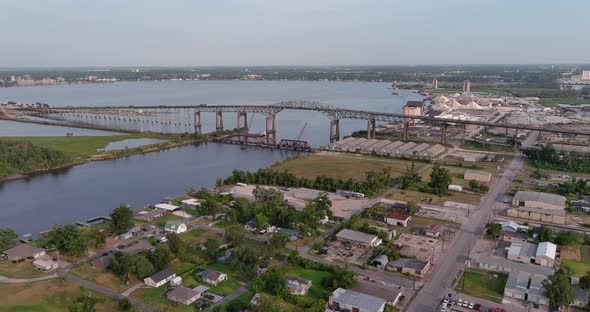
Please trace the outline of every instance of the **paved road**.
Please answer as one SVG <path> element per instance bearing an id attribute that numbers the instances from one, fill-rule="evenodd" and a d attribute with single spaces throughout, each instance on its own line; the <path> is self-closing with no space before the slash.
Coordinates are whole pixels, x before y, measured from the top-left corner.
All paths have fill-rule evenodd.
<path id="1" fill-rule="evenodd" d="M 249 287 L 245 284 L 240 282 L 242 286 L 228 296 L 224 297 L 223 299 L 212 305 L 208 307 L 205 311 L 205 312 L 209 312 L 213 311 L 214 307 L 218 305 L 221 305 L 225 303 L 229 302 L 243 294 L 247 291 Z"/>
<path id="2" fill-rule="evenodd" d="M 430 311 L 436 311 L 440 301 L 450 290 L 450 285 L 461 269 L 468 257 L 469 252 L 484 231 L 485 226 L 492 218 L 497 204 L 508 190 L 512 182 L 523 166 L 525 159 L 524 155 L 520 154 L 515 156 L 510 164 L 504 171 L 500 179 L 496 180 L 490 186 L 490 190 L 481 200 L 476 210 L 472 213 L 471 222 L 465 223 L 453 241 L 448 248 L 446 255 L 435 270 L 431 277 L 410 305 L 406 310 L 419 312 Z M 523 144 L 523 146 L 529 146 L 535 142 L 538 136 L 538 131 L 531 134 Z"/>
<path id="3" fill-rule="evenodd" d="M 28 278 L 22 279 L 3 277 L 5 276 L 0 276 L 0 283 L 25 283 L 41 281 L 51 279 L 58 277 L 58 275 L 57 274 L 53 274 L 51 275 L 34 278 Z"/>

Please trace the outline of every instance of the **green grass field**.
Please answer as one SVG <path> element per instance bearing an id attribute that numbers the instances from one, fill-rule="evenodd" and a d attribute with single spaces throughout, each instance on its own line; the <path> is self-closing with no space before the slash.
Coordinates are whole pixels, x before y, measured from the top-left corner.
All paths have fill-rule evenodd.
<path id="1" fill-rule="evenodd" d="M 315 154 L 302 157 L 293 158 L 273 165 L 271 169 L 279 171 L 286 170 L 299 177 L 303 177 L 313 179 L 318 176 L 327 176 L 335 178 L 360 180 L 364 180 L 368 171 L 379 171 L 385 168 L 391 168 L 391 176 L 395 178 L 400 176 L 406 172 L 406 168 L 411 166 L 411 162 L 407 161 L 383 159 L 366 156 L 357 157 L 345 155 L 341 156 L 323 155 Z M 423 164 L 417 163 L 415 165 L 417 169 L 423 168 Z"/>
<path id="2" fill-rule="evenodd" d="M 0 263 L 0 276 L 12 278 L 31 278 L 38 277 L 47 276 L 48 274 L 38 270 L 32 265 L 32 261 L 26 261 L 19 263 L 14 264 L 10 261 L 2 260 Z"/>
<path id="3" fill-rule="evenodd" d="M 590 246 L 579 246 L 581 260 L 579 261 L 568 259 L 562 260 L 562 266 L 563 266 L 571 270 L 575 276 L 583 276 L 586 272 L 590 271 Z"/>
<path id="4" fill-rule="evenodd" d="M 455 287 L 459 291 L 472 296 L 500 303 L 502 302 L 505 287 L 508 275 L 495 272 L 491 272 L 477 269 L 467 269 L 459 279 Z M 498 277 L 494 277 L 495 274 Z"/>
<path id="5" fill-rule="evenodd" d="M 156 307 L 162 311 L 185 312 L 194 312 L 195 308 L 190 305 L 185 305 L 176 303 L 167 299 L 166 295 L 164 292 L 167 287 L 163 286 L 158 288 L 141 288 L 133 292 L 131 296 L 146 303 Z"/>
<path id="6" fill-rule="evenodd" d="M 547 98 L 541 99 L 541 104 L 545 106 L 556 106 L 559 104 L 579 105 L 582 104 L 590 104 L 590 99 L 582 99 L 574 97 L 561 97 L 559 98 Z"/>
<path id="7" fill-rule="evenodd" d="M 294 265 L 289 265 L 287 269 L 287 274 L 312 281 L 312 286 L 309 291 L 307 297 L 313 300 L 310 300 L 311 303 L 319 299 L 325 299 L 327 294 L 323 290 L 321 283 L 322 279 L 331 275 L 330 272 L 314 270 L 306 269 L 300 266 Z"/>

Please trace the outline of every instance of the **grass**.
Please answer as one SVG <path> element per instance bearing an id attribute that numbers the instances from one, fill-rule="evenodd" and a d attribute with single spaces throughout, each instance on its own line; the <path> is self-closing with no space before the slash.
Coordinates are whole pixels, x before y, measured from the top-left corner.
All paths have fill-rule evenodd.
<path id="1" fill-rule="evenodd" d="M 512 147 L 502 146 L 485 143 L 483 143 L 475 141 L 465 141 L 459 148 L 475 150 L 480 150 L 497 153 L 505 153 L 512 154 L 514 153 L 514 149 Z"/>
<path id="2" fill-rule="evenodd" d="M 3 276 L 11 278 L 31 278 L 38 277 L 47 276 L 48 274 L 38 270 L 33 266 L 32 261 L 26 261 L 14 264 L 11 261 L 3 260 L 0 263 L 0 276 Z"/>
<path id="3" fill-rule="evenodd" d="M 73 157 L 80 157 L 85 158 L 100 153 L 97 149 L 106 147 L 110 143 L 128 139 L 149 138 L 159 137 L 156 134 L 142 133 L 140 134 L 104 136 L 59 136 L 37 137 L 0 137 L 0 140 L 13 141 L 28 141 L 35 145 L 50 148 L 61 151 Z"/>
<path id="4" fill-rule="evenodd" d="M 313 179 L 318 176 L 326 176 L 343 179 L 364 180 L 368 171 L 379 171 L 386 168 L 391 168 L 391 177 L 395 178 L 400 176 L 406 172 L 406 168 L 412 164 L 408 161 L 381 159 L 365 156 L 353 157 L 355 156 L 339 156 L 315 154 L 311 155 L 289 159 L 271 166 L 271 170 L 281 171 L 286 170 L 299 177 L 304 177 L 309 179 Z M 416 162 L 416 169 L 419 170 L 423 165 Z"/>
<path id="5" fill-rule="evenodd" d="M 575 276 L 583 276 L 586 272 L 590 271 L 590 246 L 579 246 L 579 248 L 581 259 L 580 261 L 573 260 L 567 259 L 562 260 L 562 265 L 567 268 L 571 270 Z"/>
<path id="6" fill-rule="evenodd" d="M 545 106 L 556 106 L 559 104 L 579 105 L 582 104 L 590 104 L 590 99 L 582 99 L 575 97 L 560 97 L 558 98 L 545 98 L 541 99 L 541 104 Z"/>
<path id="7" fill-rule="evenodd" d="M 469 295 L 499 303 L 502 303 L 504 289 L 507 279 L 507 275 L 495 272 L 491 272 L 477 269 L 467 269 L 458 280 L 456 286 L 457 290 Z M 495 274 L 498 277 L 494 277 Z"/>
<path id="8" fill-rule="evenodd" d="M 194 312 L 195 308 L 191 305 L 178 304 L 172 301 L 168 300 L 165 293 L 166 288 L 167 287 L 163 286 L 158 288 L 141 288 L 133 292 L 131 295 L 133 297 L 164 311 L 185 312 Z"/>
<path id="9" fill-rule="evenodd" d="M 156 225 L 161 226 L 165 226 L 167 222 L 172 221 L 182 221 L 185 219 L 183 218 L 170 213 L 167 213 L 163 216 L 159 218 L 154 221 Z"/>
<path id="10" fill-rule="evenodd" d="M 0 311 L 21 312 L 19 311 L 38 312 L 56 312 L 67 311 L 69 306 L 79 297 L 83 295 L 78 285 L 65 282 L 62 285 L 58 280 L 51 280 L 32 283 L 14 284 L 0 284 L 0 296 L 2 303 L 0 306 Z M 96 311 L 117 311 L 117 304 L 115 300 L 103 296 L 93 291 L 92 296 L 100 301 L 96 306 Z"/>
<path id="11" fill-rule="evenodd" d="M 300 266 L 293 265 L 289 265 L 287 269 L 287 274 L 312 281 L 312 286 L 309 291 L 307 297 L 311 299 L 310 304 L 320 299 L 326 298 L 326 293 L 325 293 L 321 284 L 322 279 L 331 275 L 330 272 L 314 270 L 306 269 Z"/>
<path id="12" fill-rule="evenodd" d="M 137 278 L 132 275 L 130 276 L 130 280 L 128 284 L 125 284 L 122 279 L 118 277 L 107 271 L 102 271 L 93 269 L 91 263 L 84 263 L 74 266 L 70 271 L 70 273 L 88 281 L 94 282 L 105 287 L 118 292 L 123 292 L 131 287 L 138 282 Z"/>

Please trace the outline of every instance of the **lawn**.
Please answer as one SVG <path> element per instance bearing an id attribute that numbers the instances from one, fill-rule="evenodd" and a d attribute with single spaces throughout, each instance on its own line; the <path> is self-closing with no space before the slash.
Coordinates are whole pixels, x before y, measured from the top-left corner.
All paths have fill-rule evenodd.
<path id="1" fill-rule="evenodd" d="M 567 259 L 563 260 L 562 261 L 562 265 L 567 268 L 571 270 L 575 276 L 583 276 L 586 272 L 590 271 L 590 264 L 588 264 L 583 262 Z"/>
<path id="2" fill-rule="evenodd" d="M 391 168 L 391 175 L 393 178 L 398 177 L 405 173 L 408 166 L 411 166 L 411 162 L 407 161 L 383 159 L 366 156 L 360 156 L 358 157 L 345 155 L 339 156 L 318 154 L 311 155 L 289 159 L 276 164 L 271 167 L 272 170 L 281 171 L 286 170 L 299 177 L 303 177 L 313 179 L 318 176 L 327 176 L 335 178 L 345 179 L 364 180 L 368 171 L 379 171 L 386 168 Z M 417 171 L 424 165 L 420 163 L 415 164 Z"/>
<path id="3" fill-rule="evenodd" d="M 204 237 L 207 232 L 210 232 L 206 229 L 202 228 L 194 228 L 184 233 L 180 234 L 180 238 L 188 245 L 192 247 L 194 247 L 198 244 L 205 242 L 207 240 Z"/>
<path id="4" fill-rule="evenodd" d="M 100 153 L 97 149 L 106 147 L 110 143 L 130 139 L 144 138 L 159 137 L 156 134 L 143 133 L 139 134 L 120 135 L 106 136 L 58 136 L 36 137 L 0 137 L 0 140 L 27 141 L 39 146 L 50 148 L 61 151 L 73 157 L 81 157 L 83 158 Z"/>
<path id="5" fill-rule="evenodd" d="M 419 204 L 421 203 L 439 205 L 443 205 L 445 201 L 449 201 L 472 204 L 476 204 L 479 198 L 478 195 L 464 193 L 462 192 L 450 192 L 450 195 L 443 196 L 439 196 L 435 194 L 430 193 L 426 193 L 415 190 L 405 190 L 397 189 L 387 197 L 391 199 L 403 201 L 407 202 L 409 201 L 413 201 Z"/>
<path id="6" fill-rule="evenodd" d="M 131 274 L 130 279 L 129 284 L 125 284 L 122 279 L 114 275 L 108 271 L 104 271 L 93 269 L 90 263 L 84 263 L 74 266 L 70 271 L 70 273 L 88 281 L 94 282 L 105 287 L 118 292 L 123 292 L 131 287 L 139 280 Z"/>
<path id="7" fill-rule="evenodd" d="M 165 292 L 166 290 L 166 285 L 158 288 L 141 288 L 133 292 L 131 296 L 155 307 L 161 309 L 161 311 L 188 312 L 194 312 L 195 308 L 191 305 L 187 305 L 181 304 L 176 303 L 167 299 Z"/>
<path id="8" fill-rule="evenodd" d="M 541 101 L 542 105 L 547 106 L 556 106 L 559 104 L 579 105 L 582 104 L 590 104 L 590 99 L 582 99 L 575 97 L 562 97 L 558 98 L 545 98 L 541 99 Z"/>
<path id="9" fill-rule="evenodd" d="M 38 277 L 47 276 L 48 274 L 38 270 L 33 266 L 31 261 L 26 261 L 15 264 L 10 261 L 4 260 L 0 260 L 0 276 L 3 276 L 11 278 L 31 278 Z"/>
<path id="10" fill-rule="evenodd" d="M 0 306 L 0 311 L 7 311 L 18 312 L 22 311 L 33 312 L 56 312 L 67 311 L 69 306 L 79 297 L 83 295 L 78 285 L 66 282 L 62 285 L 58 280 L 51 280 L 32 283 L 18 284 L 0 284 L 0 296 L 2 303 Z M 117 303 L 112 299 L 103 296 L 93 291 L 92 296 L 100 301 L 96 306 L 96 311 L 117 311 Z"/>
<path id="11" fill-rule="evenodd" d="M 468 295 L 500 303 L 502 302 L 504 292 L 504 288 L 507 280 L 507 275 L 500 273 L 487 271 L 476 269 L 467 269 L 459 279 L 455 286 L 457 290 Z"/>
<path id="12" fill-rule="evenodd" d="M 311 298 L 310 304 L 320 299 L 325 299 L 326 297 L 321 284 L 322 278 L 329 277 L 332 273 L 324 271 L 306 269 L 300 266 L 294 265 L 289 265 L 287 269 L 287 274 L 308 280 L 312 280 L 312 286 L 309 291 L 307 297 Z"/>

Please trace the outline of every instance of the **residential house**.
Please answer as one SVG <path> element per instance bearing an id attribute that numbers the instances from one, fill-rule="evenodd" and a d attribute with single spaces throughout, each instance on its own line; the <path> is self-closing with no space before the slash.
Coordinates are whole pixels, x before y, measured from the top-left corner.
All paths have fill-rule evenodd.
<path id="1" fill-rule="evenodd" d="M 166 211 L 167 210 L 161 209 L 155 208 L 155 209 L 147 211 L 148 210 L 142 210 L 135 213 L 134 218 L 138 220 L 149 222 L 157 219 L 163 216 Z"/>
<path id="2" fill-rule="evenodd" d="M 442 226 L 439 224 L 432 224 L 428 226 L 425 231 L 425 235 L 428 236 L 438 238 L 440 237 L 442 229 Z"/>
<path id="3" fill-rule="evenodd" d="M 196 199 L 192 198 L 189 199 L 183 200 L 182 199 L 181 204 L 182 208 L 189 209 L 194 209 L 200 207 L 201 205 L 200 201 Z"/>
<path id="4" fill-rule="evenodd" d="M 46 254 L 45 249 L 36 247 L 28 244 L 21 244 L 14 247 L 4 251 L 3 255 L 7 260 L 12 261 L 17 261 L 23 259 L 29 258 L 31 259 L 35 259 Z"/>
<path id="5" fill-rule="evenodd" d="M 289 289 L 291 294 L 294 295 L 307 295 L 308 292 L 312 285 L 312 281 L 311 280 L 307 280 L 293 276 L 287 275 L 285 277 L 287 282 L 287 286 Z"/>
<path id="6" fill-rule="evenodd" d="M 519 224 L 513 221 L 503 221 L 499 223 L 501 226 L 501 230 L 507 232 L 516 233 L 518 232 L 523 233 L 527 233 L 528 231 L 528 226 L 522 225 Z"/>
<path id="7" fill-rule="evenodd" d="M 207 283 L 215 286 L 224 281 L 228 278 L 227 274 L 211 269 L 207 269 L 197 274 L 201 279 L 202 280 Z"/>
<path id="8" fill-rule="evenodd" d="M 162 209 L 171 212 L 180 209 L 180 207 L 178 206 L 165 203 L 162 203 L 154 205 L 155 208 Z"/>
<path id="9" fill-rule="evenodd" d="M 387 224 L 392 225 L 396 225 L 404 227 L 407 227 L 409 223 L 411 220 L 411 216 L 400 213 L 385 213 L 384 216 L 384 222 Z"/>
<path id="10" fill-rule="evenodd" d="M 583 289 L 579 287 L 575 287 L 576 294 L 572 303 L 573 306 L 584 307 L 588 306 L 588 292 Z"/>
<path id="11" fill-rule="evenodd" d="M 177 221 L 168 221 L 165 226 L 165 230 L 166 232 L 170 232 L 178 234 L 183 233 L 187 231 L 187 225 L 184 223 Z"/>
<path id="12" fill-rule="evenodd" d="M 328 307 L 325 312 L 336 311 L 367 312 L 383 312 L 385 308 L 386 300 L 373 296 L 350 290 L 341 288 L 337 288 L 329 298 Z"/>
<path id="13" fill-rule="evenodd" d="M 403 258 L 388 263 L 387 270 L 399 272 L 403 274 L 407 274 L 423 278 L 426 274 L 431 265 L 431 263 L 427 261 L 421 261 L 407 258 Z"/>
<path id="14" fill-rule="evenodd" d="M 336 235 L 336 239 L 342 242 L 362 245 L 366 247 L 374 247 L 379 246 L 383 241 L 375 235 L 365 233 L 348 229 L 343 229 Z"/>
<path id="15" fill-rule="evenodd" d="M 59 268 L 59 263 L 58 261 L 54 261 L 51 259 L 38 259 L 33 261 L 33 266 L 38 269 L 45 272 L 49 272 L 55 270 Z"/>
<path id="16" fill-rule="evenodd" d="M 176 273 L 170 268 L 167 268 L 149 277 L 144 279 L 144 283 L 149 286 L 154 287 L 159 287 L 165 284 L 171 280 L 175 277 L 176 277 Z"/>
<path id="17" fill-rule="evenodd" d="M 180 303 L 185 305 L 189 305 L 201 297 L 201 292 L 181 285 L 174 288 L 173 290 L 169 292 L 167 296 L 169 300 Z"/>

